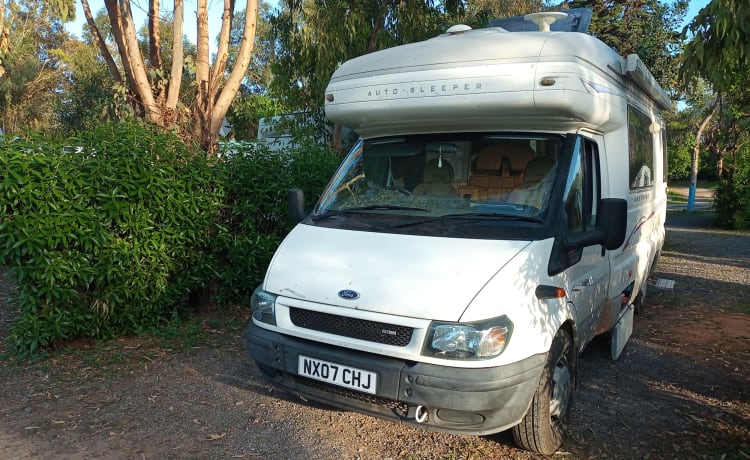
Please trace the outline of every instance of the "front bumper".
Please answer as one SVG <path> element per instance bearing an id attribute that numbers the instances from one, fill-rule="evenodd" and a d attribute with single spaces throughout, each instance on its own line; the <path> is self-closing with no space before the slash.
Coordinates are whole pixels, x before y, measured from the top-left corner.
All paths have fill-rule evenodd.
<path id="1" fill-rule="evenodd" d="M 477 435 L 491 434 L 507 429 L 519 423 L 527 411 L 546 361 L 546 353 L 535 355 L 513 364 L 490 368 L 457 368 L 408 361 L 346 349 L 284 335 L 258 327 L 251 321 L 246 332 L 250 354 L 264 372 L 278 385 L 305 398 L 325 403 L 337 407 L 361 412 L 398 422 L 437 431 Z M 367 394 L 300 376 L 297 371 L 299 354 L 374 372 L 378 380 L 377 392 L 373 395 Z M 422 424 L 415 421 L 418 406 L 428 409 L 428 417 Z"/>

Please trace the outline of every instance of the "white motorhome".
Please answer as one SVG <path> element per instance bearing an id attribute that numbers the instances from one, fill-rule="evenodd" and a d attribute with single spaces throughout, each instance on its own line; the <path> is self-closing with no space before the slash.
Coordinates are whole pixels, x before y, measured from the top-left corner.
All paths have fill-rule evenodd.
<path id="1" fill-rule="evenodd" d="M 253 317 L 247 333 L 250 353 L 262 370 L 279 385 L 306 398 L 433 430 L 480 435 L 511 429 L 519 446 L 549 454 L 561 445 L 577 375 L 577 356 L 597 334 L 612 333 L 612 357 L 618 357 L 632 329 L 633 311 L 645 297 L 647 281 L 663 242 L 666 201 L 664 124 L 659 112 L 670 108 L 670 100 L 637 56 L 621 57 L 598 39 L 581 32 L 557 31 L 555 21 L 581 22 L 562 13 L 539 13 L 526 17 L 534 31 L 515 32 L 501 26 L 478 30 L 456 25 L 437 38 L 369 54 L 346 62 L 335 71 L 326 92 L 326 117 L 355 130 L 362 137 L 340 166 L 309 216 L 302 211 L 301 192 L 290 192 L 290 208 L 300 221 L 279 247 L 252 301 Z"/>

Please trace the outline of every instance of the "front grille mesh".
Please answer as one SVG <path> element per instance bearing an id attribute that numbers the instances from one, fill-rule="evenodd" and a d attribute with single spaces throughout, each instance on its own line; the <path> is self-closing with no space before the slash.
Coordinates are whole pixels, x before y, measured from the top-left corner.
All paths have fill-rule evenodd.
<path id="1" fill-rule="evenodd" d="M 378 406 L 385 407 L 393 411 L 397 415 L 401 417 L 406 417 L 408 412 L 408 405 L 405 403 L 361 392 L 337 386 L 313 379 L 297 376 L 295 378 L 297 383 L 312 389 L 367 403 Z"/>
<path id="2" fill-rule="evenodd" d="M 410 343 L 414 328 L 347 317 L 314 311 L 297 308 L 290 308 L 290 317 L 293 324 L 298 327 L 341 336 L 389 345 L 400 346 L 405 346 Z"/>

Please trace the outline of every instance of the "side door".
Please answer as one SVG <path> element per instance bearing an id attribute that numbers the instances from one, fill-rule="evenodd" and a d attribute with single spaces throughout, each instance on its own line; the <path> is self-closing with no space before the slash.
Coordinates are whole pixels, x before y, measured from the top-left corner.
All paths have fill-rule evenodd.
<path id="1" fill-rule="evenodd" d="M 565 270 L 566 288 L 570 302 L 573 303 L 581 346 L 585 346 L 594 336 L 602 315 L 606 299 L 610 270 L 610 262 L 602 245 L 597 244 L 580 248 L 568 250 L 568 266 Z M 567 237 L 574 237 L 578 234 L 592 231 L 596 225 L 599 201 L 601 197 L 601 169 L 599 145 L 592 139 L 578 136 L 573 151 L 563 196 L 563 211 L 567 220 Z"/>

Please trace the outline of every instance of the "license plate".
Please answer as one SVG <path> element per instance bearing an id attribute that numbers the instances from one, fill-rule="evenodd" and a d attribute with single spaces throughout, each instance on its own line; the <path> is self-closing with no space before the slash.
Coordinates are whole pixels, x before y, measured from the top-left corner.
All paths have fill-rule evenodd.
<path id="1" fill-rule="evenodd" d="M 376 394 L 376 387 L 377 377 L 376 373 L 356 368 L 330 362 L 320 360 L 302 355 L 300 354 L 298 364 L 298 374 L 307 377 L 339 386 L 371 394 Z"/>

